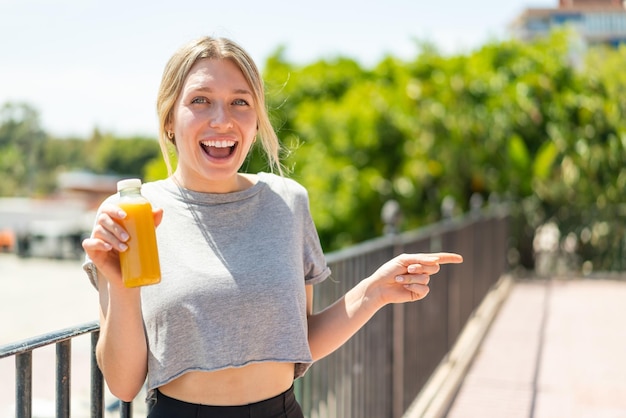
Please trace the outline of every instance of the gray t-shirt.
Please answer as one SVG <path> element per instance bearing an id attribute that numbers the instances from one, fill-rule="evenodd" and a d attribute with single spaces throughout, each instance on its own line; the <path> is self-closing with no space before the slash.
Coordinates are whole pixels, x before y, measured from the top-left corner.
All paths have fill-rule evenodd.
<path id="1" fill-rule="evenodd" d="M 162 283 L 141 288 L 142 308 L 149 347 L 148 370 L 148 391 L 154 389 L 189 371 L 211 371 L 269 361 L 296 363 L 296 377 L 302 376 L 312 361 L 307 335 L 305 284 L 317 284 L 330 275 L 309 210 L 308 194 L 304 188 L 293 180 L 266 173 L 259 173 L 259 181 L 252 187 L 240 192 L 224 194 L 205 194 L 180 188 L 170 179 L 144 184 L 141 193 L 157 208 L 164 208 L 163 221 L 157 229 L 157 236 L 162 274 Z"/>

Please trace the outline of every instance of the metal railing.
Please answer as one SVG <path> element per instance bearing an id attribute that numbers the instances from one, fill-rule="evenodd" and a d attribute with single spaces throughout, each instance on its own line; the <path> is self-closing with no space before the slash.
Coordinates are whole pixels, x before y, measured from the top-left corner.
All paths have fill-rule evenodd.
<path id="1" fill-rule="evenodd" d="M 90 366 L 91 376 L 90 407 L 90 417 L 95 418 L 100 418 L 104 416 L 104 384 L 102 375 L 96 361 L 95 350 L 99 335 L 99 322 L 93 322 L 65 329 L 6 345 L 0 347 L 0 359 L 15 356 L 15 418 L 32 418 L 33 352 L 39 348 L 56 345 L 56 418 L 63 418 L 70 417 L 71 383 L 71 347 L 72 339 L 87 334 L 91 334 L 91 362 Z M 132 418 L 132 403 L 120 402 L 120 418 Z"/>
<path id="2" fill-rule="evenodd" d="M 440 362 L 451 348 L 468 320 L 490 289 L 507 270 L 507 257 L 509 222 L 506 210 L 502 209 L 474 212 L 462 218 L 443 222 L 419 230 L 397 235 L 392 235 L 326 255 L 334 274 L 331 278 L 315 288 L 315 310 L 328 306 L 390 258 L 402 252 L 457 252 L 464 256 L 464 264 L 442 266 L 441 271 L 430 280 L 430 294 L 420 302 L 384 307 L 363 328 L 344 345 L 331 355 L 318 361 L 296 385 L 297 394 L 307 418 L 398 418 L 403 415 Z"/>
<path id="3" fill-rule="evenodd" d="M 382 264 L 401 252 L 426 252 L 449 251 L 464 255 L 464 263 L 460 265 L 446 265 L 430 282 L 430 295 L 420 302 L 385 307 L 345 344 L 334 353 L 316 363 L 303 378 L 296 380 L 296 393 L 307 418 L 362 418 L 401 417 L 454 343 L 468 319 L 490 289 L 507 269 L 506 254 L 508 247 L 509 220 L 507 210 L 494 209 L 474 212 L 462 218 L 442 222 L 414 231 L 401 234 L 391 234 L 326 256 L 333 272 L 331 278 L 315 288 L 315 310 L 323 309 L 342 296 L 359 281 L 372 273 Z M 0 347 L 0 359 L 15 356 L 16 378 L 16 418 L 32 417 L 32 352 L 44 346 L 56 344 L 56 417 L 70 417 L 70 396 L 71 340 L 80 335 L 91 333 L 91 417 L 104 417 L 104 382 L 95 359 L 95 348 L 99 334 L 99 325 L 95 322 Z M 120 410 L 120 417 L 132 417 L 132 403 L 122 402 Z"/>

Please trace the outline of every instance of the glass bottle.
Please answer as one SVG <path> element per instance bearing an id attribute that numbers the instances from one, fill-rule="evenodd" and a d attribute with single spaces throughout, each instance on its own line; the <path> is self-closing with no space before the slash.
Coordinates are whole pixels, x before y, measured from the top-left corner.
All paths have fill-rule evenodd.
<path id="1" fill-rule="evenodd" d="M 118 205 L 128 215 L 119 222 L 130 236 L 127 242 L 128 250 L 119 253 L 123 281 L 126 287 L 135 287 L 159 283 L 161 279 L 160 267 L 152 207 L 149 201 L 141 195 L 141 179 L 126 179 L 118 182 L 117 187 L 120 197 Z"/>

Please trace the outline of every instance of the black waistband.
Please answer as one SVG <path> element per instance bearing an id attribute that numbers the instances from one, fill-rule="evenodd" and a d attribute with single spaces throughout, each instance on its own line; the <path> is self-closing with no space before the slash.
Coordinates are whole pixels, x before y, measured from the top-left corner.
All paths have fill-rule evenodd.
<path id="1" fill-rule="evenodd" d="M 149 415 L 150 418 L 157 418 L 169 416 L 183 417 L 206 418 L 220 417 L 221 418 L 247 418 L 256 417 L 261 418 L 287 412 L 295 409 L 299 410 L 295 397 L 293 384 L 288 390 L 274 397 L 261 401 L 245 405 L 233 406 L 220 406 L 196 404 L 183 401 L 169 397 L 163 394 L 157 390 L 156 402 Z"/>

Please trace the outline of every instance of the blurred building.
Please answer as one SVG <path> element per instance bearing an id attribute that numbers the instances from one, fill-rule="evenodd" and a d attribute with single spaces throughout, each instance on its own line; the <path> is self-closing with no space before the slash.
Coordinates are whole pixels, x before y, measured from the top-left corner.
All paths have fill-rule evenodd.
<path id="1" fill-rule="evenodd" d="M 117 182 L 124 177 L 116 175 L 101 175 L 85 171 L 72 171 L 59 174 L 57 181 L 59 190 L 62 197 L 66 199 L 82 201 L 88 210 L 95 210 L 102 202 L 107 197 L 117 192 Z"/>
<path id="2" fill-rule="evenodd" d="M 626 1 L 620 0 L 559 0 L 557 8 L 528 8 L 518 16 L 510 26 L 512 35 L 516 38 L 524 40 L 531 40 L 536 37 L 547 35 L 552 29 L 567 26 L 574 29 L 585 43 L 589 45 L 600 44 L 615 46 L 626 43 Z"/>
<path id="3" fill-rule="evenodd" d="M 43 198 L 30 198 L 0 197 L 0 251 L 14 252 L 23 257 L 40 257 L 71 258 L 82 257 L 81 241 L 90 231 L 93 225 L 97 208 L 104 199 L 116 192 L 116 184 L 120 177 L 112 175 L 99 175 L 87 172 L 78 171 L 62 173 L 58 178 L 58 192 L 54 195 Z"/>

